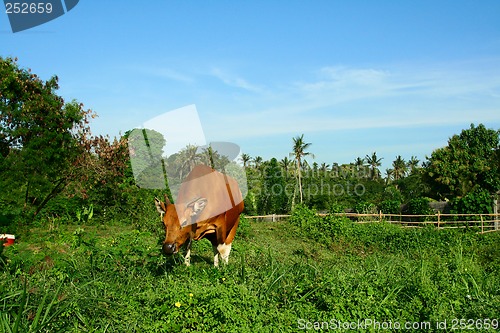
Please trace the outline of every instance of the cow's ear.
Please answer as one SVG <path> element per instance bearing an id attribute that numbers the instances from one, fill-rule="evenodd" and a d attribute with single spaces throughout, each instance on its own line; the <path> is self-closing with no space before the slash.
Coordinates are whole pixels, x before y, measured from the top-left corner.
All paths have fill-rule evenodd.
<path id="1" fill-rule="evenodd" d="M 166 205 L 170 205 L 171 203 L 167 195 L 168 194 L 164 194 L 165 202 Z"/>
<path id="2" fill-rule="evenodd" d="M 205 208 L 208 202 L 208 200 L 207 199 L 202 197 L 203 198 L 199 198 L 188 204 L 189 205 L 187 206 L 192 208 L 191 216 L 194 216 L 200 214 Z"/>
<path id="3" fill-rule="evenodd" d="M 159 200 L 159 199 L 155 197 L 155 205 L 157 210 L 161 215 L 165 214 L 166 210 L 165 204 Z"/>

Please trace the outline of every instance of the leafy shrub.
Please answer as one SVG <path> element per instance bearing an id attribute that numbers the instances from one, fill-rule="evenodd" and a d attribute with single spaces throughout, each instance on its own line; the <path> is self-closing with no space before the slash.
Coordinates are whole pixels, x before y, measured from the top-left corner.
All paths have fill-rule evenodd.
<path id="1" fill-rule="evenodd" d="M 429 203 L 429 199 L 421 197 L 420 198 L 416 198 L 412 199 L 408 202 L 406 206 L 405 211 L 406 214 L 415 215 L 426 215 L 433 214 L 433 210 L 430 208 Z"/>
<path id="2" fill-rule="evenodd" d="M 400 208 L 401 204 L 400 201 L 396 200 L 385 200 L 379 204 L 379 210 L 386 214 L 399 214 L 400 212 Z"/>
<path id="3" fill-rule="evenodd" d="M 251 225 L 249 219 L 245 218 L 244 216 L 240 216 L 240 220 L 237 231 L 237 237 L 240 238 L 247 239 L 251 238 L 252 234 L 252 230 Z"/>
<path id="4" fill-rule="evenodd" d="M 290 223 L 300 228 L 301 232 L 306 236 L 315 240 L 323 244 L 331 244 L 332 242 L 340 240 L 348 234 L 352 224 L 352 222 L 343 216 L 332 215 L 330 214 L 326 216 L 318 216 L 314 210 L 310 209 L 304 205 L 297 205 L 293 212 L 290 219 Z"/>
<path id="5" fill-rule="evenodd" d="M 377 213 L 377 208 L 373 203 L 365 202 L 358 202 L 354 208 L 355 211 L 360 214 L 366 214 Z"/>
<path id="6" fill-rule="evenodd" d="M 461 214 L 487 214 L 492 213 L 493 201 L 492 197 L 487 191 L 483 190 L 478 190 L 469 193 L 463 197 L 452 200 L 451 204 L 452 208 L 451 209 L 452 213 Z"/>

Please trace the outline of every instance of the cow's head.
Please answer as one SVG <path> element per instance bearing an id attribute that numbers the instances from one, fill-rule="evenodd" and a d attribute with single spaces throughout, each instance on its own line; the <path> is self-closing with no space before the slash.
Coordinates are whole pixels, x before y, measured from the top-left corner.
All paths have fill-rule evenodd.
<path id="1" fill-rule="evenodd" d="M 187 241 L 191 241 L 194 236 L 196 228 L 195 224 L 197 218 L 206 206 L 208 202 L 206 198 L 199 197 L 194 199 L 187 203 L 174 205 L 169 200 L 167 196 L 165 196 L 165 202 L 160 201 L 159 199 L 155 198 L 155 205 L 162 218 L 166 233 L 162 248 L 165 254 L 173 254 L 178 252 L 180 247 Z"/>

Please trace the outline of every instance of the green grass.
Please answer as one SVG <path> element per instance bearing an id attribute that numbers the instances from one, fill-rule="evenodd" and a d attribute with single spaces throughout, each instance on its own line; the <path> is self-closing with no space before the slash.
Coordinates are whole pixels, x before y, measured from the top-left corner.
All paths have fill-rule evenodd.
<path id="1" fill-rule="evenodd" d="M 228 266 L 214 269 L 211 245 L 205 240 L 193 243 L 192 267 L 185 267 L 179 257 L 166 259 L 159 253 L 161 234 L 133 229 L 129 226 L 74 226 L 60 225 L 36 228 L 19 234 L 16 245 L 5 248 L 2 254 L 0 285 L 0 332 L 296 332 L 306 328 L 313 331 L 315 325 L 349 322 L 367 319 L 380 322 L 431 322 L 431 331 L 444 331 L 436 329 L 437 322 L 447 321 L 450 330 L 453 319 L 500 319 L 500 236 L 497 232 L 484 235 L 462 231 L 425 229 L 413 230 L 403 229 L 384 223 L 369 225 L 356 225 L 341 219 L 312 217 L 303 212 L 288 222 L 272 223 L 243 221 L 235 241 Z M 363 331 L 375 331 L 377 327 L 367 326 Z"/>

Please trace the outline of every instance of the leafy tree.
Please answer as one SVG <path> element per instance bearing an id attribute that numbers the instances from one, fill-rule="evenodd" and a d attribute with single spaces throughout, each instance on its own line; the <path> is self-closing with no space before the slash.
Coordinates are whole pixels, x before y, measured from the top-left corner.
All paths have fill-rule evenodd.
<path id="1" fill-rule="evenodd" d="M 67 104 L 56 92 L 59 87 L 57 75 L 45 82 L 29 70 L 19 68 L 15 59 L 7 58 L 0 58 L 0 186 L 2 190 L 0 196 L 0 209 L 19 212 L 33 218 L 44 208 L 49 201 L 60 193 L 76 175 L 75 166 L 89 144 L 90 130 L 88 126 L 89 118 L 94 116 L 90 110 L 84 110 L 83 105 L 73 101 Z"/>
<path id="2" fill-rule="evenodd" d="M 497 153 L 499 146 L 499 139 L 500 131 L 486 128 L 483 124 L 475 125 L 471 124 L 470 128 L 462 131 L 459 135 L 454 135 L 450 138 L 446 147 L 436 149 L 432 154 L 425 166 L 424 176 L 431 189 L 431 193 L 441 198 L 452 198 L 465 196 L 472 191 L 479 189 L 483 189 L 491 193 L 497 192 L 500 188 L 500 168 Z"/>
<path id="3" fill-rule="evenodd" d="M 174 162 L 178 159 L 178 154 L 174 154 L 168 158 L 165 164 L 163 151 L 166 141 L 162 134 L 156 131 L 148 129 L 134 129 L 125 133 L 125 137 L 128 143 L 131 166 L 133 170 L 136 185 L 142 188 L 166 188 L 166 174 L 172 180 L 178 177 L 181 168 Z"/>
<path id="4" fill-rule="evenodd" d="M 266 162 L 266 166 L 263 173 L 263 186 L 260 198 L 260 206 L 262 214 L 275 213 L 282 213 L 286 211 L 286 206 L 287 200 L 285 182 L 282 169 L 280 167 L 276 158 L 272 158 L 269 162 Z"/>
<path id="5" fill-rule="evenodd" d="M 95 207 L 97 213 L 105 209 L 103 208 L 118 205 L 122 202 L 123 185 L 134 185 L 132 171 L 130 165 L 129 151 L 126 137 L 111 140 L 107 137 L 101 136 L 97 136 L 91 139 L 91 150 L 84 153 L 78 164 L 81 176 L 76 182 L 72 182 L 69 186 L 69 192 L 75 194 L 80 193 L 81 198 L 88 199 Z"/>
<path id="6" fill-rule="evenodd" d="M 302 157 L 310 155 L 314 157 L 314 155 L 309 152 L 305 151 L 310 147 L 311 143 L 304 142 L 304 134 L 293 138 L 293 151 L 290 155 L 294 157 L 297 163 L 298 179 L 300 197 L 300 201 L 302 204 L 303 200 L 302 182 L 301 177 L 302 161 Z"/>

